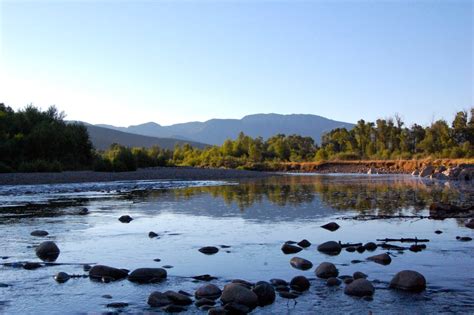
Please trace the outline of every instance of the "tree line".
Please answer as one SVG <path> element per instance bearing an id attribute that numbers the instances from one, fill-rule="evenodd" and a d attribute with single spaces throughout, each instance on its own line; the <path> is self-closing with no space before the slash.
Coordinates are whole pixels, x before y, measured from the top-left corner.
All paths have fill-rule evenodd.
<path id="1" fill-rule="evenodd" d="M 469 112 L 461 111 L 456 114 L 451 124 L 443 120 L 439 120 L 426 127 L 415 124 L 408 128 L 400 117 L 385 119 L 378 119 L 375 123 L 359 120 L 352 129 L 338 128 L 323 134 L 320 146 L 310 137 L 278 134 L 265 140 L 261 137 L 253 138 L 241 132 L 235 140 L 228 139 L 220 146 L 210 146 L 200 150 L 188 144 L 176 146 L 172 151 L 158 147 L 144 148 L 128 148 L 115 143 L 107 151 L 96 151 L 90 142 L 86 127 L 81 124 L 64 122 L 64 114 L 53 107 L 43 111 L 31 105 L 15 112 L 11 108 L 0 103 L 0 172 L 22 171 L 27 172 L 90 169 L 98 171 L 132 171 L 138 168 L 162 166 L 184 166 L 265 170 L 278 169 L 278 164 L 283 162 L 307 162 L 331 160 L 393 159 L 448 158 L 474 158 L 474 107 Z"/>

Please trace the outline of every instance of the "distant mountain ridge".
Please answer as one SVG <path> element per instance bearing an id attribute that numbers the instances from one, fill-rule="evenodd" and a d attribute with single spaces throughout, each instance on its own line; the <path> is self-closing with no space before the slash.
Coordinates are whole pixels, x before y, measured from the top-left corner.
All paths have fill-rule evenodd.
<path id="1" fill-rule="evenodd" d="M 312 137 L 318 144 L 321 140 L 321 136 L 325 133 L 336 128 L 344 128 L 351 129 L 354 125 L 350 123 L 332 120 L 321 116 L 308 114 L 296 114 L 284 115 L 270 113 L 272 114 L 258 114 L 246 116 L 241 119 L 213 119 L 203 122 L 195 122 L 181 123 L 168 126 L 162 126 L 154 122 L 150 122 L 142 124 L 125 127 L 118 127 L 110 125 L 98 124 L 96 126 L 134 134 L 154 137 L 179 139 L 185 141 L 192 141 L 216 145 L 220 145 L 227 139 L 235 139 L 241 131 L 252 137 L 261 137 L 266 139 L 277 134 L 295 134 Z"/>
<path id="2" fill-rule="evenodd" d="M 84 123 L 88 131 L 90 139 L 95 148 L 99 150 L 105 150 L 109 148 L 111 144 L 116 143 L 129 147 L 147 147 L 158 146 L 165 149 L 173 149 L 177 144 L 182 145 L 186 143 L 198 148 L 203 148 L 209 145 L 199 142 L 183 140 L 174 138 L 160 137 L 153 137 L 130 133 L 125 132 L 112 128 L 107 128 Z"/>

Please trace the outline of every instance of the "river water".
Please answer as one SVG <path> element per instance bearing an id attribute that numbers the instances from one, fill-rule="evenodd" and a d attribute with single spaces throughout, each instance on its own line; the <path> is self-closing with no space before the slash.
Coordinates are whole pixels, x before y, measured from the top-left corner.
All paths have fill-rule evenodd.
<path id="1" fill-rule="evenodd" d="M 465 219 L 455 218 L 440 220 L 429 219 L 429 205 L 435 201 L 452 202 L 465 205 L 474 205 L 474 187 L 469 183 L 450 183 L 425 181 L 408 176 L 314 175 L 287 175 L 276 177 L 236 182 L 218 181 L 148 181 L 0 187 L 0 289 L 0 314 L 63 314 L 102 313 L 117 311 L 106 307 L 110 302 L 124 302 L 130 305 L 118 311 L 125 313 L 151 313 L 160 311 L 147 306 L 147 297 L 152 291 L 183 290 L 191 293 L 204 283 L 193 281 L 192 276 L 209 274 L 218 278 L 212 282 L 221 287 L 232 279 L 244 279 L 252 282 L 281 278 L 289 281 L 293 276 L 304 275 L 310 279 L 311 289 L 299 297 L 296 305 L 278 297 L 273 305 L 253 310 L 257 314 L 369 314 L 389 314 L 474 313 L 474 242 L 460 242 L 455 236 L 474 236 L 473 230 L 464 227 Z M 169 266 L 167 281 L 158 284 L 138 285 L 125 280 L 109 283 L 92 282 L 87 278 L 73 278 L 60 285 L 52 277 L 60 271 L 83 276 L 82 263 L 107 265 L 128 269 Z M 317 245 L 327 241 L 362 243 L 384 238 L 404 238 L 408 237 L 429 239 L 426 251 L 391 251 L 392 263 L 386 266 L 367 261 L 367 257 L 388 251 L 380 248 L 373 252 L 350 253 L 343 250 L 338 256 L 328 256 L 317 251 Z M 310 260 L 315 266 L 324 261 L 335 263 L 341 275 L 351 275 L 356 271 L 365 272 L 376 288 L 372 301 L 350 297 L 344 294 L 344 285 L 331 289 L 314 275 L 314 268 L 304 271 L 292 268 L 288 262 L 295 256 Z M 395 273 L 405 269 L 417 270 L 427 278 L 427 290 L 418 294 L 410 294 L 388 289 L 388 284 Z M 34 247 L 45 240 L 54 240 L 61 250 L 56 266 L 47 266 L 34 270 L 19 268 L 17 262 L 42 262 L 36 257 Z M 288 240 L 298 241 L 308 239 L 313 245 L 294 255 L 285 255 L 279 248 Z M 213 255 L 205 255 L 197 251 L 201 246 L 230 246 Z M 342 226 L 333 233 L 319 226 L 332 221 Z M 47 230 L 50 234 L 43 238 L 31 236 L 30 231 Z M 129 215 L 135 219 L 127 225 L 117 220 L 122 215 Z M 78 216 L 78 210 L 86 206 L 91 214 Z M 206 313 L 193 306 L 189 306 L 187 313 Z M 148 238 L 150 230 L 159 233 L 159 238 Z M 377 216 L 399 216 L 404 218 L 377 219 Z M 107 293 L 112 299 L 103 298 Z"/>

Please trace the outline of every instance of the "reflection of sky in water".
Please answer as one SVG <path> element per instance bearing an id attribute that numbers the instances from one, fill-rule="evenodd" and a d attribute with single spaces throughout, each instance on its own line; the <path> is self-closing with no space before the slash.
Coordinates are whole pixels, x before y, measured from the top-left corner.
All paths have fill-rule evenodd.
<path id="1" fill-rule="evenodd" d="M 303 296 L 292 313 L 325 312 L 323 311 L 366 313 L 370 309 L 377 313 L 382 311 L 418 313 L 449 312 L 473 312 L 474 279 L 471 272 L 474 259 L 473 242 L 462 243 L 454 239 L 458 235 L 473 236 L 472 230 L 462 227 L 462 220 L 382 220 L 366 221 L 340 220 L 336 218 L 362 213 L 428 214 L 427 207 L 433 200 L 451 200 L 472 202 L 472 187 L 459 184 L 450 187 L 413 180 L 408 177 L 359 177 L 297 176 L 244 182 L 240 185 L 231 185 L 153 190 L 141 189 L 132 193 L 121 193 L 112 198 L 99 198 L 80 201 L 81 206 L 87 206 L 92 212 L 88 216 L 77 216 L 59 207 L 35 209 L 40 215 L 21 218 L 11 216 L 12 208 L 0 211 L 0 218 L 9 218 L 1 227 L 0 247 L 5 255 L 13 256 L 8 261 L 37 260 L 31 247 L 42 240 L 28 235 L 34 229 L 47 229 L 62 250 L 58 262 L 100 263 L 128 269 L 169 265 L 175 266 L 168 270 L 171 279 L 162 285 L 138 286 L 125 281 L 111 284 L 95 284 L 86 279 L 73 279 L 60 286 L 50 277 L 59 271 L 82 274 L 81 268 L 76 266 L 49 267 L 34 271 L 0 268 L 1 281 L 12 284 L 11 288 L 0 288 L 5 305 L 0 304 L 0 311 L 38 314 L 55 313 L 60 314 L 63 309 L 79 312 L 88 311 L 106 311 L 104 305 L 110 301 L 99 298 L 103 294 L 112 294 L 115 300 L 133 303 L 128 310 L 133 312 L 147 310 L 146 297 L 154 290 L 181 289 L 191 291 L 200 286 L 182 277 L 208 273 L 220 277 L 218 284 L 222 285 L 224 280 L 239 278 L 255 281 L 278 277 L 289 280 L 293 276 L 302 274 L 314 278 L 313 270 L 301 271 L 291 268 L 289 261 L 293 255 L 284 255 L 280 250 L 282 242 L 307 238 L 314 245 L 295 255 L 311 260 L 316 267 L 323 260 L 337 264 L 341 274 L 351 274 L 355 271 L 367 272 L 370 280 L 379 280 L 373 302 L 355 300 L 344 295 L 341 289 L 327 289 L 321 281 L 313 280 L 311 292 Z M 351 265 L 353 259 L 363 260 L 368 256 L 383 252 L 379 249 L 373 253 L 343 253 L 331 257 L 318 253 L 316 245 L 331 240 L 346 242 L 366 242 L 385 237 L 414 237 L 430 239 L 427 250 L 417 253 L 408 251 L 403 254 L 396 253 L 391 265 L 383 266 L 367 262 Z M 393 274 L 402 269 L 412 269 L 422 272 L 428 280 L 429 290 L 421 295 L 408 296 L 385 289 Z M 207 245 L 231 245 L 230 249 L 222 249 L 217 255 L 207 256 L 200 253 L 196 249 Z M 272 307 L 256 310 L 262 313 L 288 313 L 286 302 L 278 300 Z M 337 232 L 330 232 L 318 227 L 332 220 L 336 221 L 342 226 Z M 122 224 L 116 219 L 123 214 L 130 214 L 135 220 L 128 224 Z M 100 187 L 104 190 L 130 191 L 130 183 L 120 188 Z M 147 235 L 150 230 L 160 234 L 160 239 L 149 239 Z M 433 232 L 438 228 L 445 233 L 438 235 Z M 79 192 L 94 191 L 90 187 Z M 153 262 L 154 258 L 160 258 L 162 262 Z"/>

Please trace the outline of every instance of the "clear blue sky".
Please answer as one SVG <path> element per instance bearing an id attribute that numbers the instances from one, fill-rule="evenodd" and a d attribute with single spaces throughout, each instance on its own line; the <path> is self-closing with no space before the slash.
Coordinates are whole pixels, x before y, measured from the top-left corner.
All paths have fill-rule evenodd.
<path id="1" fill-rule="evenodd" d="M 455 112 L 473 106 L 473 1 L 304 1 L 144 1 L 140 2 L 130 1 L 0 1 L 0 83 L 0 101 L 17 108 L 30 103 L 43 107 L 53 104 L 66 112 L 68 119 L 119 125 L 127 125 L 153 121 L 163 124 L 218 118 L 236 118 L 255 113 L 310 113 L 353 123 L 360 118 L 371 120 L 399 113 L 408 123 L 418 122 L 424 124 L 440 118 L 451 120 Z"/>

